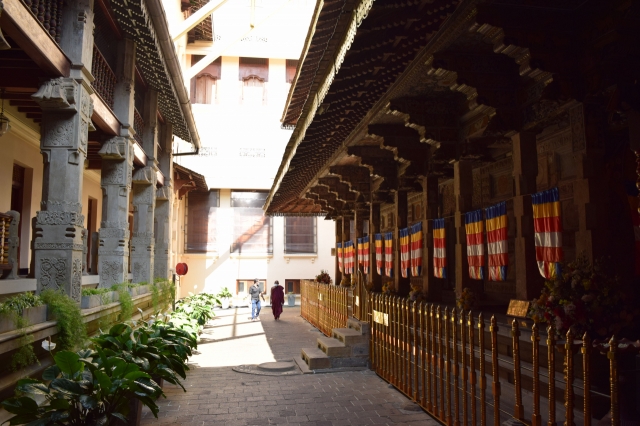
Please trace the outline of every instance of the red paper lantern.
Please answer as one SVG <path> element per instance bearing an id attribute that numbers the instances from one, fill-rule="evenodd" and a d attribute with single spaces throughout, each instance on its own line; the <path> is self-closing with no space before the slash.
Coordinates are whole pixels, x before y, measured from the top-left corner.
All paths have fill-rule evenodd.
<path id="1" fill-rule="evenodd" d="M 182 275 L 186 275 L 188 271 L 188 267 L 186 263 L 178 263 L 176 266 L 176 274 L 182 276 Z"/>

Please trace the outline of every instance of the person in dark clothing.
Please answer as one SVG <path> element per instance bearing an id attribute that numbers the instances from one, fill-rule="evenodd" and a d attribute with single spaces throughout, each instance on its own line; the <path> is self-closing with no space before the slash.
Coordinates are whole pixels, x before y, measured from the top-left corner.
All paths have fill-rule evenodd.
<path id="1" fill-rule="evenodd" d="M 275 284 L 271 289 L 271 293 L 270 297 L 272 310 L 275 320 L 279 320 L 279 318 L 283 310 L 284 298 L 284 291 L 283 286 L 279 285 L 279 281 L 276 280 L 274 284 Z"/>
<path id="2" fill-rule="evenodd" d="M 250 287 L 249 292 L 251 300 L 251 304 L 252 312 L 251 320 L 254 321 L 259 319 L 259 314 L 261 309 L 261 305 L 260 298 L 264 301 L 264 297 L 263 293 L 261 293 L 258 281 L 258 279 L 254 279 L 254 284 Z"/>

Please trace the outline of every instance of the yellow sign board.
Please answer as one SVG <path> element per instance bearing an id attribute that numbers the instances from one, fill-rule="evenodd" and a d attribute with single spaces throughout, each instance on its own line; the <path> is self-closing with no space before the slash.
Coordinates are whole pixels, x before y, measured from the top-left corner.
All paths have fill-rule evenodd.
<path id="1" fill-rule="evenodd" d="M 530 301 L 511 299 L 507 311 L 507 315 L 518 317 L 526 317 L 530 305 Z"/>
<path id="2" fill-rule="evenodd" d="M 388 326 L 388 314 L 379 311 L 373 310 L 373 318 L 375 323 L 382 324 L 386 326 Z"/>

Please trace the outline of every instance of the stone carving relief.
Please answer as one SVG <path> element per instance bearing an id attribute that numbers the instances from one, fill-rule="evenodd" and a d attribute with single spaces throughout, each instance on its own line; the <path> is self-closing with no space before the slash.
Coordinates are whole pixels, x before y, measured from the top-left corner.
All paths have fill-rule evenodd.
<path id="1" fill-rule="evenodd" d="M 103 159 L 118 160 L 125 160 L 129 143 L 127 139 L 123 137 L 114 137 L 105 142 L 98 153 Z"/>
<path id="2" fill-rule="evenodd" d="M 67 263 L 66 259 L 60 258 L 42 258 L 40 263 L 40 282 L 43 290 L 50 289 L 57 290 L 63 287 L 67 279 L 66 268 L 67 270 Z"/>
<path id="3" fill-rule="evenodd" d="M 156 199 L 159 200 L 168 200 L 170 196 L 170 188 L 166 186 L 157 189 L 156 192 Z"/>
<path id="4" fill-rule="evenodd" d="M 100 238 L 123 238 L 128 239 L 130 235 L 129 229 L 111 228 L 101 228 L 99 231 Z"/>
<path id="5" fill-rule="evenodd" d="M 120 282 L 123 274 L 124 269 L 122 263 L 119 261 L 105 261 L 107 260 L 101 262 L 100 273 L 103 283 L 108 284 L 115 284 Z"/>
<path id="6" fill-rule="evenodd" d="M 75 212 L 44 211 L 37 211 L 37 224 L 42 225 L 62 225 L 83 226 L 84 222 L 84 216 Z"/>
<path id="7" fill-rule="evenodd" d="M 46 126 L 47 128 L 44 136 L 42 139 L 42 147 L 51 147 L 72 146 L 73 132 L 74 123 L 70 118 L 65 121 L 52 123 Z"/>
<path id="8" fill-rule="evenodd" d="M 80 203 L 67 201 L 47 200 L 49 201 L 41 201 L 41 208 L 46 208 L 48 209 L 52 207 L 59 209 L 65 209 L 66 211 L 80 213 L 82 209 L 82 205 Z"/>
<path id="9" fill-rule="evenodd" d="M 156 175 L 153 169 L 149 167 L 145 167 L 136 170 L 133 174 L 133 182 L 138 184 L 155 185 L 156 181 Z"/>
<path id="10" fill-rule="evenodd" d="M 38 103 L 42 109 L 74 109 L 76 102 L 78 84 L 72 78 L 55 78 L 44 83 L 35 94 L 32 95 L 32 99 Z"/>
<path id="11" fill-rule="evenodd" d="M 37 242 L 33 244 L 35 249 L 56 250 L 84 250 L 84 244 L 68 243 L 51 243 Z"/>
<path id="12" fill-rule="evenodd" d="M 73 261 L 72 270 L 71 291 L 70 297 L 74 300 L 80 302 L 81 298 L 82 276 L 82 272 L 83 268 L 81 259 L 74 259 Z"/>
<path id="13" fill-rule="evenodd" d="M 133 273 L 133 280 L 134 282 L 138 282 L 147 281 L 148 280 L 147 267 L 147 266 L 142 263 L 138 262 L 134 262 Z"/>
<path id="14" fill-rule="evenodd" d="M 102 221 L 100 226 L 102 227 L 100 228 L 117 228 L 128 229 L 129 225 L 127 221 L 121 221 L 123 222 L 115 221 Z"/>
<path id="15" fill-rule="evenodd" d="M 125 166 L 125 162 L 104 161 L 102 168 L 101 185 L 126 185 Z"/>

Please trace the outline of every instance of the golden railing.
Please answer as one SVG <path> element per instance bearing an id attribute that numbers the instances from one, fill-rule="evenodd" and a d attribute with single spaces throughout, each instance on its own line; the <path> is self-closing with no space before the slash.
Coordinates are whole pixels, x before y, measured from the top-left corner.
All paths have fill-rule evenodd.
<path id="1" fill-rule="evenodd" d="M 331 337 L 333 328 L 342 328 L 346 327 L 348 315 L 348 288 L 333 285 L 321 284 L 307 280 L 301 280 L 301 316 L 326 335 Z"/>
<path id="2" fill-rule="evenodd" d="M 405 298 L 369 293 L 369 305 L 371 309 L 371 365 L 375 372 L 417 403 L 434 417 L 448 425 L 499 425 L 506 420 L 515 419 L 534 426 L 555 425 L 556 421 L 565 420 L 565 425 L 591 425 L 593 401 L 599 402 L 600 410 L 611 407 L 612 425 L 618 425 L 620 420 L 617 405 L 618 395 L 617 344 L 606 347 L 608 361 L 595 349 L 586 335 L 579 340 L 569 332 L 563 342 L 556 341 L 554 328 L 549 327 L 547 341 L 540 343 L 540 331 L 536 326 L 526 330 L 530 343 L 521 338 L 520 324 L 514 319 L 507 333 L 500 333 L 495 316 L 488 321 L 480 313 L 478 317 L 433 305 L 411 302 Z M 603 382 L 611 391 L 596 392 L 591 388 L 594 356 L 611 370 Z M 556 353 L 563 362 L 562 366 L 556 363 Z M 540 351 L 541 344 L 546 344 L 546 350 Z"/>
<path id="3" fill-rule="evenodd" d="M 12 216 L 6 214 L 0 213 L 0 270 L 10 268 L 9 261 L 9 237 L 10 235 L 9 230 L 10 224 L 12 220 Z M 2 274 L 0 271 L 0 275 Z"/>
<path id="4" fill-rule="evenodd" d="M 353 316 L 357 319 L 364 322 L 370 322 L 370 310 L 368 304 L 369 301 L 368 292 L 365 285 L 364 275 L 358 271 L 358 272 L 354 288 L 353 289 Z"/>

